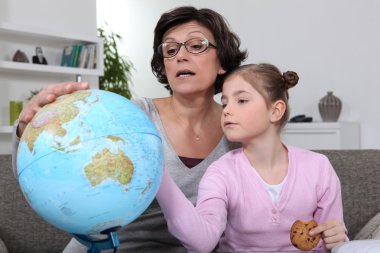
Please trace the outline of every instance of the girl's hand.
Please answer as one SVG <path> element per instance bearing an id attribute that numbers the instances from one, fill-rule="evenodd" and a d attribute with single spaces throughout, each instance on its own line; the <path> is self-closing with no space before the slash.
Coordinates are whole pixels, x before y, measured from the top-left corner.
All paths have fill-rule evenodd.
<path id="1" fill-rule="evenodd" d="M 85 82 L 77 83 L 79 82 L 63 82 L 65 83 L 51 84 L 44 88 L 29 101 L 25 106 L 21 112 L 19 116 L 19 122 L 17 130 L 17 134 L 20 138 L 27 125 L 32 119 L 37 112 L 45 105 L 54 102 L 56 98 L 62 95 L 71 93 L 78 90 L 82 90 L 89 89 L 89 83 Z"/>
<path id="2" fill-rule="evenodd" d="M 346 230 L 344 225 L 340 222 L 336 220 L 332 221 L 328 221 L 324 223 L 319 225 L 310 231 L 310 236 L 314 236 L 319 233 L 322 233 L 321 236 L 325 244 L 325 247 L 329 250 L 330 250 L 335 246 L 341 243 L 346 241 L 347 236 L 346 235 Z"/>

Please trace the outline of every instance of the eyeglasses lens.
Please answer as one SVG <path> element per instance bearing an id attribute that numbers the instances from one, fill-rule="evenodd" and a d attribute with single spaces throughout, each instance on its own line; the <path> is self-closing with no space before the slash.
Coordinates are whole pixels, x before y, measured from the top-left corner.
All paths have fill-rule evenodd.
<path id="1" fill-rule="evenodd" d="M 194 54 L 198 54 L 203 52 L 210 46 L 208 40 L 206 39 L 191 39 L 183 43 L 173 42 L 166 42 L 161 44 L 158 49 L 161 54 L 164 58 L 168 58 L 173 57 L 178 53 L 182 45 L 185 47 L 188 52 Z"/>

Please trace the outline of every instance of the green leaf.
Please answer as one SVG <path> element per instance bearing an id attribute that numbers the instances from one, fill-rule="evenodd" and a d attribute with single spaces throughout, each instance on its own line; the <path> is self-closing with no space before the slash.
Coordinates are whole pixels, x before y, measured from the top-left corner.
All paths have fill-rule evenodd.
<path id="1" fill-rule="evenodd" d="M 126 58 L 119 55 L 118 48 L 118 44 L 122 39 L 122 37 L 112 31 L 107 32 L 103 26 L 98 29 L 98 34 L 100 38 L 102 38 L 104 46 L 104 75 L 99 78 L 99 88 L 102 90 L 110 91 L 118 94 L 130 99 L 132 96 L 129 86 L 131 80 L 131 71 L 133 68 L 133 64 Z"/>

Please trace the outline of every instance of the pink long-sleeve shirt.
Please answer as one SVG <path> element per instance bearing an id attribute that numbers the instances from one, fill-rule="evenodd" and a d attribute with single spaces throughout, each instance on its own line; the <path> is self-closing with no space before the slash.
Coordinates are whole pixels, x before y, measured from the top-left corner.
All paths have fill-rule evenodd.
<path id="1" fill-rule="evenodd" d="M 198 199 L 196 207 L 186 198 L 165 170 L 162 183 L 157 195 L 157 199 L 164 213 L 170 232 L 181 241 L 190 252 L 210 252 L 216 247 L 219 252 L 234 252 L 273 251 L 296 250 L 290 240 L 290 229 L 294 221 L 299 220 L 307 221 L 313 219 L 320 223 L 330 220 L 339 220 L 343 224 L 343 215 L 340 182 L 328 159 L 323 155 L 313 152 L 293 147 L 287 146 L 289 163 L 287 179 L 277 202 L 274 204 L 241 148 L 229 152 L 216 161 L 208 168 L 199 185 Z M 316 248 L 324 249 L 322 239 Z"/>

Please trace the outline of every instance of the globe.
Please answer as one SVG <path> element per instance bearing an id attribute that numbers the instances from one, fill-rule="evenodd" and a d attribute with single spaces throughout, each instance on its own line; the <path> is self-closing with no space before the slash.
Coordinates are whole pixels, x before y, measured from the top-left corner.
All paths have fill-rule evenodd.
<path id="1" fill-rule="evenodd" d="M 96 235 L 111 229 L 124 226 L 136 219 L 148 206 L 155 197 L 161 180 L 163 164 L 162 143 L 157 131 L 147 115 L 137 106 L 125 98 L 114 93 L 100 90 L 86 90 L 59 97 L 54 103 L 44 106 L 35 116 L 27 126 L 21 138 L 18 151 L 18 178 L 21 189 L 30 206 L 45 220 L 58 228 L 73 234 L 86 235 Z"/>

